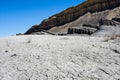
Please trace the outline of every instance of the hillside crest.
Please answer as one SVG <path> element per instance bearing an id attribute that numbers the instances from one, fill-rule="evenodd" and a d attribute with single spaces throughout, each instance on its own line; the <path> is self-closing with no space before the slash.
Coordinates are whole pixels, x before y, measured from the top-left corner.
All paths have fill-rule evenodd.
<path id="1" fill-rule="evenodd" d="M 76 6 L 72 7 L 69 8 L 59 13 L 52 16 L 47 19 L 43 20 L 40 25 L 35 25 L 30 28 L 25 34 L 30 34 L 34 32 L 38 32 L 42 30 L 48 30 L 56 26 L 60 26 L 73 21 L 84 15 L 89 12 L 91 13 L 100 12 L 106 10 L 110 10 L 120 6 L 120 0 L 88 0 Z"/>

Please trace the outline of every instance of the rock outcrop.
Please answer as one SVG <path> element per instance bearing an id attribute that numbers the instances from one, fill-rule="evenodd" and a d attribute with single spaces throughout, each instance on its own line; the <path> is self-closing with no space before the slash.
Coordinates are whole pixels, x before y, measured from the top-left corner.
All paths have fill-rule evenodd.
<path id="1" fill-rule="evenodd" d="M 66 34 L 86 34 L 90 35 L 98 30 L 98 26 L 95 26 L 84 24 L 82 28 L 77 28 L 79 27 L 75 28 L 76 27 L 70 28 L 68 29 L 68 33 Z"/>
<path id="2" fill-rule="evenodd" d="M 91 13 L 100 12 L 106 10 L 110 10 L 116 7 L 120 6 L 120 0 L 86 0 L 88 1 L 84 2 L 81 4 L 77 6 L 69 8 L 62 12 L 58 14 L 52 16 L 47 19 L 43 20 L 41 24 L 39 25 L 31 26 L 33 27 L 29 29 L 25 34 L 30 34 L 34 32 L 38 32 L 42 30 L 40 29 L 48 30 L 56 26 L 60 26 L 73 21 L 77 19 L 85 14 L 89 12 Z"/>
<path id="3" fill-rule="evenodd" d="M 120 18 L 113 18 L 112 20 L 119 22 L 120 22 Z"/>
<path id="4" fill-rule="evenodd" d="M 100 26 L 102 25 L 106 25 L 111 26 L 109 25 L 114 26 L 120 25 L 120 22 L 115 22 L 119 19 L 115 18 L 111 20 L 103 19 L 105 20 L 101 19 L 99 22 Z"/>
<path id="5" fill-rule="evenodd" d="M 69 28 L 68 30 L 68 34 L 86 34 L 90 35 L 96 31 L 95 29 L 91 30 L 93 29 L 80 28 L 82 29 L 73 28 Z"/>

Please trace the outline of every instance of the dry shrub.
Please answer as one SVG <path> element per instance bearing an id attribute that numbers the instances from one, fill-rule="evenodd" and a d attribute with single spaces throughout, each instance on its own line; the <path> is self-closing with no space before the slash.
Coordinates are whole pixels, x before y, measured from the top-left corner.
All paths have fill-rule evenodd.
<path id="1" fill-rule="evenodd" d="M 28 38 L 27 41 L 27 43 L 31 43 L 31 38 Z"/>
<path id="2" fill-rule="evenodd" d="M 112 35 L 110 36 L 106 36 L 104 40 L 102 41 L 104 42 L 108 42 L 109 40 L 113 40 L 119 38 L 120 38 L 120 35 Z"/>
<path id="3" fill-rule="evenodd" d="M 120 35 L 112 35 L 110 38 L 110 40 L 114 40 L 115 39 L 120 38 Z"/>

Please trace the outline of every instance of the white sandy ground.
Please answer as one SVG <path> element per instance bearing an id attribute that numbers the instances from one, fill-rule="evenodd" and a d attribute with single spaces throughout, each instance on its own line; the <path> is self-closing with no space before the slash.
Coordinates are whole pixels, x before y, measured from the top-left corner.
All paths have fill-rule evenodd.
<path id="1" fill-rule="evenodd" d="M 93 37 L 85 36 L 61 36 L 41 35 L 31 35 L 27 36 L 16 36 L 12 37 L 0 38 L 0 80 L 120 80 L 120 37 L 115 38 L 111 39 L 107 37 L 97 37 L 91 36 Z"/>

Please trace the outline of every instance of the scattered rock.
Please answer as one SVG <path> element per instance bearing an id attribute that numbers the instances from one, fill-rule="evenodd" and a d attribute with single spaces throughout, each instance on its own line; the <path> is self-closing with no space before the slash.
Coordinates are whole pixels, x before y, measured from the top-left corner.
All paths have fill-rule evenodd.
<path id="1" fill-rule="evenodd" d="M 112 51 L 118 54 L 120 54 L 120 52 L 118 50 L 114 49 L 112 49 Z"/>
<path id="2" fill-rule="evenodd" d="M 7 53 L 8 51 L 9 50 L 4 51 Z"/>
<path id="3" fill-rule="evenodd" d="M 18 54 L 15 54 L 11 55 L 11 57 L 16 57 L 17 55 Z"/>

